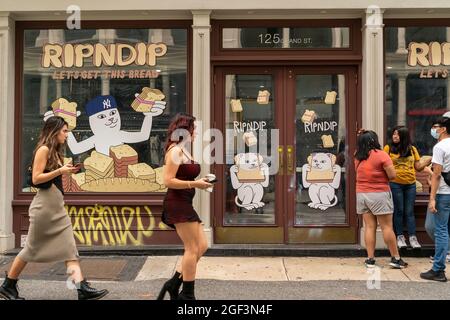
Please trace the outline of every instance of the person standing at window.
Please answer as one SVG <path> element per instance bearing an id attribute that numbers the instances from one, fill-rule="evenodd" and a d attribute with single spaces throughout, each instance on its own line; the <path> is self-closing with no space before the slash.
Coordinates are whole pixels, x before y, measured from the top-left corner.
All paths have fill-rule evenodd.
<path id="1" fill-rule="evenodd" d="M 425 229 L 428 235 L 431 239 L 434 243 L 435 241 L 435 236 L 434 238 L 435 230 L 435 215 L 427 208 L 425 224 Z M 425 170 L 429 175 L 430 176 L 426 179 L 428 180 L 428 184 L 431 185 L 432 171 L 428 166 Z M 448 229 L 449 233 L 449 248 L 448 250 L 450 250 L 450 218 L 449 220 L 449 225 Z M 447 262 L 450 262 L 450 252 L 448 251 L 447 252 L 447 256 L 446 258 Z M 446 112 L 443 116 L 444 117 L 450 118 L 450 112 Z M 431 257 L 431 262 L 434 262 L 434 256 Z"/>
<path id="2" fill-rule="evenodd" d="M 394 229 L 397 239 L 397 244 L 400 249 L 407 247 L 405 236 L 403 234 L 403 224 L 404 218 L 406 215 L 407 226 L 409 238 L 409 242 L 412 248 L 416 249 L 421 248 L 416 236 L 416 227 L 414 211 L 414 207 L 416 195 L 416 171 L 421 171 L 431 163 L 431 158 L 421 163 L 420 156 L 416 148 L 412 145 L 408 129 L 404 126 L 397 126 L 392 131 L 392 141 L 384 147 L 384 151 L 388 153 L 393 162 L 396 173 L 395 179 L 390 182 L 390 186 L 393 197 L 394 207 L 394 212 L 393 221 Z"/>
<path id="3" fill-rule="evenodd" d="M 375 259 L 376 233 L 377 225 L 380 224 L 383 234 L 384 240 L 389 249 L 391 256 L 390 266 L 397 269 L 405 268 L 408 264 L 401 259 L 397 246 L 395 234 L 392 225 L 393 204 L 392 195 L 389 186 L 389 180 L 395 179 L 396 173 L 391 159 L 386 153 L 381 150 L 377 135 L 374 131 L 360 130 L 357 140 L 357 149 L 355 153 L 356 182 L 357 210 L 357 214 L 362 214 L 365 228 L 365 243 L 368 257 L 365 261 L 366 267 L 371 268 L 375 266 Z"/>
<path id="4" fill-rule="evenodd" d="M 428 209 L 434 215 L 435 229 L 434 233 L 435 241 L 435 253 L 433 265 L 429 271 L 421 273 L 420 276 L 423 279 L 444 282 L 448 281 L 445 275 L 445 262 L 449 244 L 448 226 L 450 211 L 450 187 L 446 182 L 442 176 L 450 171 L 450 119 L 446 117 L 440 117 L 433 125 L 431 131 L 432 136 L 439 141 L 433 148 L 433 156 L 432 160 L 433 166 L 433 172 L 431 180 L 431 184 L 430 199 Z"/>
<path id="5" fill-rule="evenodd" d="M 195 300 L 194 288 L 197 263 L 208 248 L 206 237 L 199 217 L 192 204 L 196 188 L 207 189 L 213 185 L 205 178 L 194 180 L 200 173 L 200 164 L 194 161 L 190 153 L 186 149 L 193 141 L 196 135 L 195 130 L 195 118 L 185 113 L 178 113 L 169 126 L 167 134 L 167 141 L 165 147 L 165 163 L 163 170 L 164 185 L 168 188 L 163 204 L 162 222 L 175 229 L 184 244 L 184 253 L 181 264 L 177 269 L 172 278 L 165 282 L 156 300 L 163 300 L 166 292 L 169 292 L 171 300 Z M 182 291 L 178 293 L 182 283 L 183 285 Z"/>
<path id="6" fill-rule="evenodd" d="M 82 275 L 71 221 L 65 209 L 63 195 L 62 174 L 69 175 L 78 171 L 78 167 L 74 166 L 70 163 L 63 166 L 63 148 L 68 135 L 68 124 L 62 117 L 54 116 L 46 120 L 33 155 L 32 168 L 32 182 L 38 189 L 29 208 L 30 224 L 26 244 L 15 259 L 0 289 L 0 297 L 9 300 L 24 300 L 19 294 L 17 287 L 18 278 L 28 262 L 52 262 L 65 261 L 68 272 L 77 289 L 79 300 L 91 300 L 103 298 L 108 292 L 107 290 L 99 290 L 92 288 Z M 42 185 L 51 181 L 49 188 Z"/>

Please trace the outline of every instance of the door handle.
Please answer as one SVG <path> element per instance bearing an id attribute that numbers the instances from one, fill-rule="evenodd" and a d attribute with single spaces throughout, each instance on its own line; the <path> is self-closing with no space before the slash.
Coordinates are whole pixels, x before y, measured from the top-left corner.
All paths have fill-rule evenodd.
<path id="1" fill-rule="evenodd" d="M 288 147 L 287 145 L 287 174 L 290 175 L 294 174 L 295 173 L 294 166 L 294 156 L 293 152 L 294 150 L 293 146 L 289 145 Z"/>
<path id="2" fill-rule="evenodd" d="M 279 146 L 278 149 L 278 163 L 279 165 L 278 172 L 280 175 L 284 174 L 284 148 L 283 146 Z"/>

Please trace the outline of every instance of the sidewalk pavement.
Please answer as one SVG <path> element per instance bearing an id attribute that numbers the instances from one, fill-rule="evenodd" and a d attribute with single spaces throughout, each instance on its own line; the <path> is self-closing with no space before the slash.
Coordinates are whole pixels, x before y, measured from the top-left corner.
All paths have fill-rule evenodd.
<path id="1" fill-rule="evenodd" d="M 279 257 L 203 257 L 198 264 L 196 286 L 197 298 L 202 299 L 357 299 L 450 299 L 450 284 L 431 282 L 420 279 L 419 273 L 432 268 L 428 258 L 411 258 L 405 259 L 409 264 L 408 268 L 400 270 L 390 269 L 388 257 L 377 258 L 377 268 L 371 272 L 366 269 L 361 258 Z M 108 299 L 154 299 L 165 279 L 171 277 L 181 256 L 114 256 L 112 257 L 82 257 L 81 264 L 86 278 L 98 287 L 107 287 L 111 292 Z M 21 277 L 21 290 L 28 299 L 75 299 L 74 293 L 64 290 L 66 277 L 64 263 L 46 264 L 32 264 L 27 266 Z M 9 267 L 13 257 L 0 257 L 0 270 L 2 276 Z"/>

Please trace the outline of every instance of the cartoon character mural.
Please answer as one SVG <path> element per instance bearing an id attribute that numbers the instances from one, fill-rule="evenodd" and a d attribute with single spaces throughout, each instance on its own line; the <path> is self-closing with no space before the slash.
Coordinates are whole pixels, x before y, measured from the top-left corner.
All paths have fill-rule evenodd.
<path id="1" fill-rule="evenodd" d="M 165 108 L 166 101 L 154 101 L 154 103 L 148 112 L 143 112 L 144 118 L 140 132 L 130 132 L 121 130 L 121 118 L 117 108 L 115 97 L 108 95 L 103 96 L 98 96 L 88 102 L 85 108 L 87 114 L 89 118 L 89 122 L 93 135 L 85 140 L 78 142 L 72 132 L 69 132 L 67 143 L 70 150 L 73 154 L 80 154 L 95 148 L 96 151 L 105 155 L 109 155 L 109 147 L 121 145 L 125 143 L 135 143 L 148 140 L 151 132 L 153 118 L 162 114 Z M 44 121 L 55 114 L 52 109 L 44 114 Z M 79 116 L 79 111 L 75 114 Z"/>
<path id="2" fill-rule="evenodd" d="M 268 187 L 269 183 L 269 168 L 267 164 L 263 163 L 263 157 L 256 153 L 240 153 L 235 156 L 234 160 L 235 164 L 230 167 L 230 172 L 232 187 L 237 191 L 237 195 L 235 198 L 236 205 L 247 210 L 262 208 L 265 204 L 262 200 L 264 193 L 264 187 Z"/>
<path id="3" fill-rule="evenodd" d="M 303 185 L 305 188 L 309 188 L 308 193 L 311 200 L 308 206 L 315 209 L 325 210 L 336 205 L 338 201 L 335 191 L 339 188 L 341 177 L 341 167 L 335 163 L 336 161 L 336 156 L 330 153 L 318 152 L 316 153 L 312 153 L 308 158 L 308 163 L 304 164 L 302 168 L 302 175 Z"/>
<path id="4" fill-rule="evenodd" d="M 94 192 L 164 192 L 166 188 L 162 181 L 162 167 L 154 168 L 145 163 L 138 163 L 138 153 L 126 143 L 134 143 L 149 140 L 153 117 L 161 115 L 164 111 L 166 102 L 162 101 L 165 96 L 160 90 L 144 87 L 141 94 L 137 94 L 131 106 L 135 111 L 144 113 L 143 123 L 140 132 L 129 132 L 121 129 L 122 122 L 115 98 L 109 94 L 95 97 L 86 104 L 85 109 L 93 135 L 78 142 L 72 132 L 69 132 L 67 141 L 70 151 L 76 155 L 95 149 L 84 161 L 84 171 L 70 176 L 63 176 L 64 191 L 75 192 L 89 191 Z M 64 117 L 67 121 L 71 130 L 76 127 L 76 118 L 81 114 L 76 109 L 77 104 L 60 97 L 52 105 L 52 109 L 44 114 L 45 121 L 52 116 L 57 115 Z M 70 158 L 65 158 L 65 161 L 70 161 Z"/>

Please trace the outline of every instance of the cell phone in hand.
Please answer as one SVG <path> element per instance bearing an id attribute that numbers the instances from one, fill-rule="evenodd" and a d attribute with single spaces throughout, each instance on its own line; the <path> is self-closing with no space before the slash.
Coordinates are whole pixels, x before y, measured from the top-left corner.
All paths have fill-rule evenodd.
<path id="1" fill-rule="evenodd" d="M 208 180 L 209 183 L 216 183 L 219 181 L 217 180 L 219 179 L 215 178 L 212 180 Z"/>
<path id="2" fill-rule="evenodd" d="M 73 165 L 76 170 L 78 171 L 83 167 L 83 163 L 79 162 L 80 163 L 76 163 Z"/>

